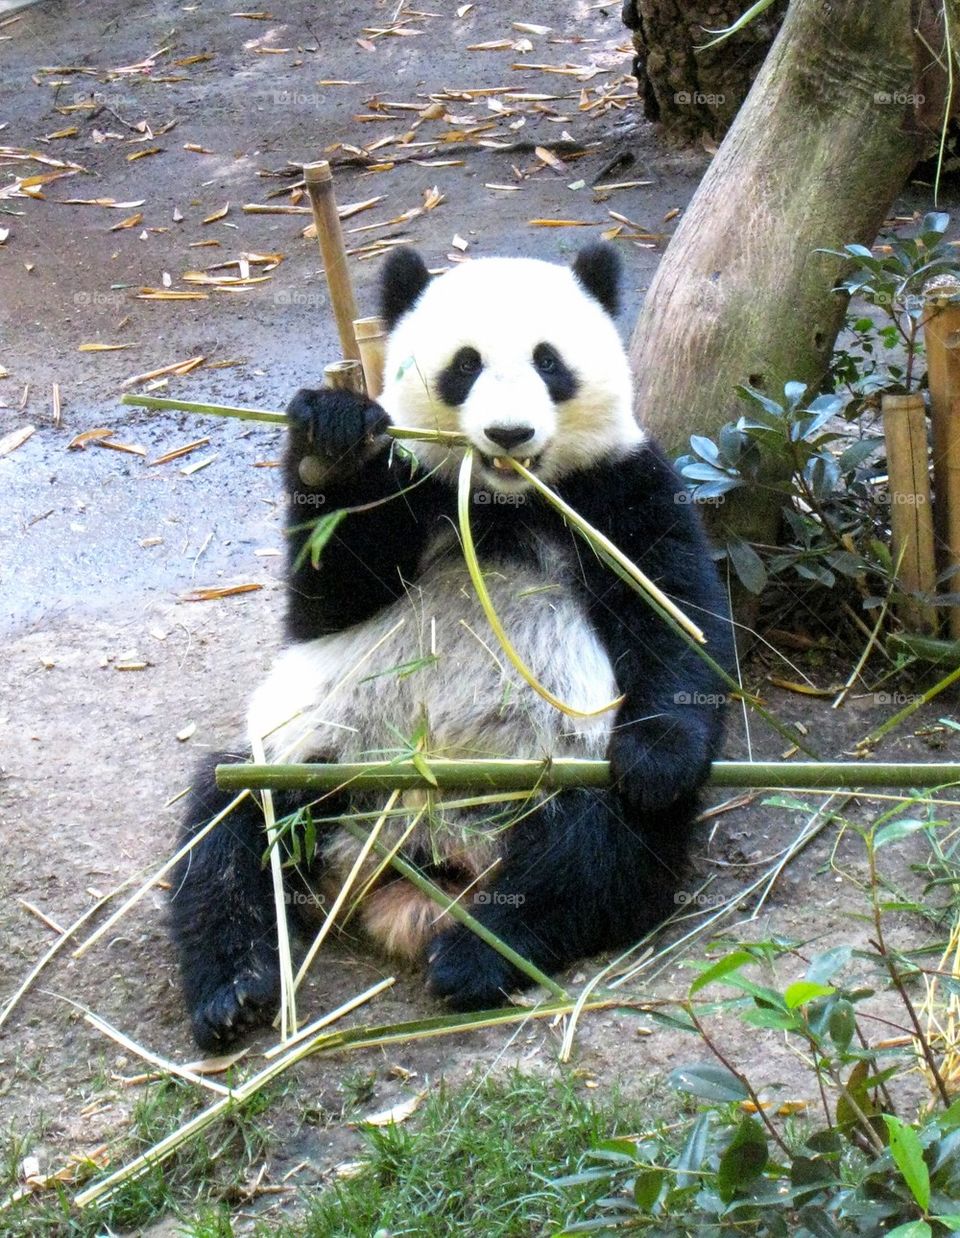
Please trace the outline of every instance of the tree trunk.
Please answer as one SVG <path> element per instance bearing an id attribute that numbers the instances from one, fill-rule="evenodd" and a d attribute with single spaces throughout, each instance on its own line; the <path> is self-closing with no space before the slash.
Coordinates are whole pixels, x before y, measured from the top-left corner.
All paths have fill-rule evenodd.
<path id="1" fill-rule="evenodd" d="M 748 24 L 744 29 L 707 51 L 696 51 L 713 38 L 708 32 L 730 27 L 746 9 L 748 0 L 626 0 L 622 10 L 623 22 L 632 30 L 636 53 L 634 68 L 647 119 L 662 123 L 670 137 L 687 144 L 705 136 L 718 142 L 728 129 L 747 94 L 787 9 L 787 0 L 776 0 L 767 10 Z"/>
<path id="2" fill-rule="evenodd" d="M 881 0 L 841 5 L 829 0 L 795 0 L 746 101 L 686 211 L 650 286 L 631 341 L 638 418 L 673 452 L 685 447 L 690 432 L 712 434 L 743 411 L 733 388 L 746 381 L 778 399 L 788 379 L 816 385 L 824 375 L 846 306 L 833 289 L 841 270 L 841 261 L 815 251 L 854 241 L 870 245 L 930 134 L 930 118 L 942 110 L 943 84 L 916 66 L 932 59 L 915 35 L 911 0 Z"/>

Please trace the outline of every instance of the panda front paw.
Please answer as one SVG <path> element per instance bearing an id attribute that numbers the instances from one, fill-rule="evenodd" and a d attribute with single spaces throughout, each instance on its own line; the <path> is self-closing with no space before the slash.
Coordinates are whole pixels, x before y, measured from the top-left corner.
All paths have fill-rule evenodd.
<path id="1" fill-rule="evenodd" d="M 273 966 L 261 970 L 247 967 L 199 999 L 191 1009 L 191 1025 L 196 1042 L 203 1050 L 219 1050 L 228 1046 L 245 1031 L 268 1021 L 278 1004 L 280 988 L 279 971 Z"/>
<path id="2" fill-rule="evenodd" d="M 709 755 L 698 751 L 679 730 L 676 734 L 664 736 L 661 742 L 653 744 L 638 741 L 627 733 L 615 738 L 608 751 L 612 787 L 631 811 L 646 813 L 667 810 L 695 798 L 709 771 L 710 765 Z"/>
<path id="3" fill-rule="evenodd" d="M 496 1007 L 504 1004 L 510 992 L 521 986 L 523 979 L 520 973 L 502 956 L 488 946 L 471 930 L 463 926 L 458 926 L 443 933 L 434 940 L 428 952 L 428 989 L 434 995 L 443 999 L 455 1010 L 465 1011 Z"/>
<path id="4" fill-rule="evenodd" d="M 377 437 L 383 434 L 391 420 L 380 405 L 366 396 L 342 390 L 304 388 L 297 393 L 288 407 L 287 414 L 291 432 L 291 447 L 298 460 L 314 456 L 324 469 L 350 470 L 358 468 L 371 450 Z"/>

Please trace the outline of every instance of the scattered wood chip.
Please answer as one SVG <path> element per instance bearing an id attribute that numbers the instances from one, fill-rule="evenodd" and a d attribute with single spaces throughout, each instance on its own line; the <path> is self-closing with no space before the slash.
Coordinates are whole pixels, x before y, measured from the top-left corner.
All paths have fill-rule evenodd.
<path id="1" fill-rule="evenodd" d="M 208 155 L 215 153 L 209 149 L 194 143 L 185 143 L 183 149 L 194 153 L 198 153 Z"/>
<path id="2" fill-rule="evenodd" d="M 668 222 L 680 215 L 681 211 L 680 208 L 671 208 L 663 217 L 663 222 Z"/>
<path id="3" fill-rule="evenodd" d="M 517 21 L 511 23 L 513 28 L 522 33 L 537 35 L 545 35 L 551 32 L 551 27 L 542 25 L 538 25 Z"/>
<path id="4" fill-rule="evenodd" d="M 32 425 L 27 425 L 10 432 L 0 438 L 0 457 L 6 456 L 21 446 L 35 433 L 36 427 Z"/>
<path id="5" fill-rule="evenodd" d="M 223 207 L 209 215 L 202 220 L 202 224 L 209 224 L 225 218 L 229 211 L 230 207 L 229 201 Z"/>
<path id="6" fill-rule="evenodd" d="M 407 1120 L 418 1108 L 426 1095 L 426 1091 L 422 1091 L 389 1109 L 378 1112 L 361 1119 L 358 1125 L 379 1127 L 399 1124 Z"/>
<path id="7" fill-rule="evenodd" d="M 201 290 L 191 291 L 182 291 L 142 287 L 136 295 L 136 299 L 155 300 L 168 300 L 172 301 L 208 299 L 210 294 Z"/>
<path id="8" fill-rule="evenodd" d="M 152 460 L 147 462 L 148 467 L 164 464 L 183 457 L 200 447 L 209 444 L 209 438 L 205 437 L 186 444 L 180 447 L 173 449 Z"/>
<path id="9" fill-rule="evenodd" d="M 89 343 L 83 343 L 77 347 L 79 352 L 103 352 L 121 350 L 139 347 L 139 345 L 132 343 L 125 343 L 113 344 L 94 342 Z"/>
<path id="10" fill-rule="evenodd" d="M 57 199 L 53 201 L 59 204 L 70 205 L 88 205 L 111 209 L 132 209 L 145 205 L 145 200 L 138 200 L 123 202 L 119 202 L 112 198 L 98 198 L 94 199 L 73 198 L 69 199 Z"/>
<path id="11" fill-rule="evenodd" d="M 595 221 L 538 218 L 529 220 L 528 225 L 538 227 L 572 227 L 597 226 Z"/>
<path id="12" fill-rule="evenodd" d="M 569 170 L 568 165 L 558 156 L 551 151 L 541 146 L 537 146 L 534 151 L 535 155 L 544 163 L 559 173 L 564 174 L 568 174 Z"/>
<path id="13" fill-rule="evenodd" d="M 147 157 L 155 155 L 162 152 L 162 148 L 158 147 L 151 147 L 132 152 L 126 156 L 127 160 L 131 162 Z"/>
<path id="14" fill-rule="evenodd" d="M 92 445 L 99 447 L 108 449 L 145 458 L 147 453 L 146 448 L 139 445 L 116 442 L 112 437 L 103 437 L 91 440 Z"/>
<path id="15" fill-rule="evenodd" d="M 126 230 L 135 227 L 141 223 L 143 219 L 143 212 L 139 212 L 127 217 L 110 227 L 110 231 Z"/>
<path id="16" fill-rule="evenodd" d="M 191 738 L 196 731 L 198 725 L 194 722 L 190 722 L 176 734 L 176 739 L 180 742 L 184 742 Z"/>
<path id="17" fill-rule="evenodd" d="M 191 463 L 180 469 L 181 474 L 185 476 L 191 476 L 195 473 L 207 467 L 211 464 L 218 458 L 218 453 L 213 454 L 213 455 Z"/>
<path id="18" fill-rule="evenodd" d="M 181 601 L 196 602 L 214 600 L 260 590 L 265 586 L 259 583 L 248 583 L 229 586 L 203 587 L 197 588 L 182 596 Z"/>
<path id="19" fill-rule="evenodd" d="M 144 373 L 131 376 L 123 381 L 121 385 L 123 388 L 140 384 L 167 374 L 176 374 L 180 375 L 188 373 L 204 362 L 205 358 L 202 354 L 191 358 L 170 364 Z"/>
<path id="20" fill-rule="evenodd" d="M 81 432 L 76 435 L 67 445 L 67 450 L 84 450 L 88 444 L 96 442 L 103 439 L 113 437 L 115 430 L 105 427 L 100 427 Z"/>

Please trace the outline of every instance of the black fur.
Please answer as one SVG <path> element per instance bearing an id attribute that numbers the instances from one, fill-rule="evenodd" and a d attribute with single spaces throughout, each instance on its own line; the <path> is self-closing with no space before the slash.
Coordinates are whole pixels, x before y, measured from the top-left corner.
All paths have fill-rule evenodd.
<path id="1" fill-rule="evenodd" d="M 429 282 L 430 277 L 428 269 L 419 254 L 411 248 L 401 247 L 392 251 L 385 262 L 382 274 L 380 312 L 386 323 L 388 330 L 392 330 L 399 318 L 413 306 Z"/>
<path id="2" fill-rule="evenodd" d="M 452 407 L 459 407 L 466 399 L 483 367 L 483 361 L 476 349 L 466 346 L 458 350 L 449 363 L 440 373 L 436 381 L 437 394 L 444 403 Z"/>
<path id="3" fill-rule="evenodd" d="M 580 250 L 573 264 L 573 271 L 586 291 L 594 297 L 611 316 L 616 316 L 620 307 L 620 287 L 622 263 L 619 255 L 612 245 L 604 242 L 597 242 L 586 246 Z"/>
<path id="4" fill-rule="evenodd" d="M 533 363 L 545 384 L 552 401 L 558 404 L 572 399 L 579 389 L 579 381 L 558 352 L 548 343 L 540 343 L 535 348 L 533 354 Z"/>
<path id="5" fill-rule="evenodd" d="M 665 918 L 682 874 L 699 791 L 720 748 L 724 686 L 702 660 L 532 492 L 522 505 L 474 505 L 470 520 L 485 571 L 530 562 L 539 543 L 551 541 L 568 561 L 590 621 L 609 656 L 622 700 L 608 750 L 616 781 L 610 791 L 575 790 L 556 795 L 505 833 L 505 851 L 494 882 L 470 910 L 491 930 L 544 970 L 555 971 L 587 954 L 629 943 Z M 300 391 L 292 403 L 284 471 L 290 498 L 287 630 L 292 640 L 305 640 L 353 626 L 393 602 L 416 576 L 422 552 L 438 530 L 457 521 L 454 487 L 418 469 L 380 433 L 387 421 L 382 408 L 363 397 L 328 391 Z M 260 1018 L 277 1000 L 275 921 L 260 809 L 250 797 L 197 845 L 175 874 L 171 914 L 196 1039 L 206 1048 L 228 1042 L 246 1022 Z M 625 457 L 598 462 L 555 485 L 561 496 L 626 553 L 705 630 L 712 658 L 726 667 L 732 663 L 731 632 L 725 602 L 700 525 L 680 480 L 655 445 L 643 445 Z M 461 1010 L 494 1005 L 526 979 L 474 934 L 457 926 L 433 941 L 427 966 L 431 990 Z M 211 787 L 212 767 L 199 770 L 183 836 L 188 838 L 229 801 Z M 329 537 L 317 570 L 301 560 L 310 520 L 345 507 L 355 508 Z M 332 482 L 313 487 L 301 479 L 303 456 L 340 461 Z M 287 796 L 277 815 L 299 805 Z"/>

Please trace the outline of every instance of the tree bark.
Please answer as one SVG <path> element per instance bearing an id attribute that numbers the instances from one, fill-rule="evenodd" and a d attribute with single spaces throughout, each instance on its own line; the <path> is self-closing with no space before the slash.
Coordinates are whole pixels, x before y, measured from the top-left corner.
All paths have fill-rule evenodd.
<path id="1" fill-rule="evenodd" d="M 944 88 L 927 47 L 936 13 L 930 0 L 923 42 L 914 35 L 917 0 L 868 0 L 855 4 L 824 0 L 795 0 L 747 99 L 685 213 L 650 286 L 630 344 L 638 417 L 671 452 L 685 448 L 690 432 L 712 434 L 743 411 L 734 388 L 745 381 L 779 399 L 787 379 L 818 385 L 825 372 L 846 305 L 833 289 L 843 264 L 816 250 L 855 242 L 870 245 L 942 112 Z"/>
<path id="2" fill-rule="evenodd" d="M 647 0 L 626 0 L 622 12 L 624 23 L 631 28 L 636 52 L 634 67 L 647 119 L 662 123 L 669 137 L 686 144 L 705 136 L 718 143 L 734 119 L 778 30 L 787 7 L 787 0 L 777 0 L 741 31 L 705 52 L 696 50 L 712 40 L 710 32 L 730 27 L 747 8 L 747 0 Z"/>

